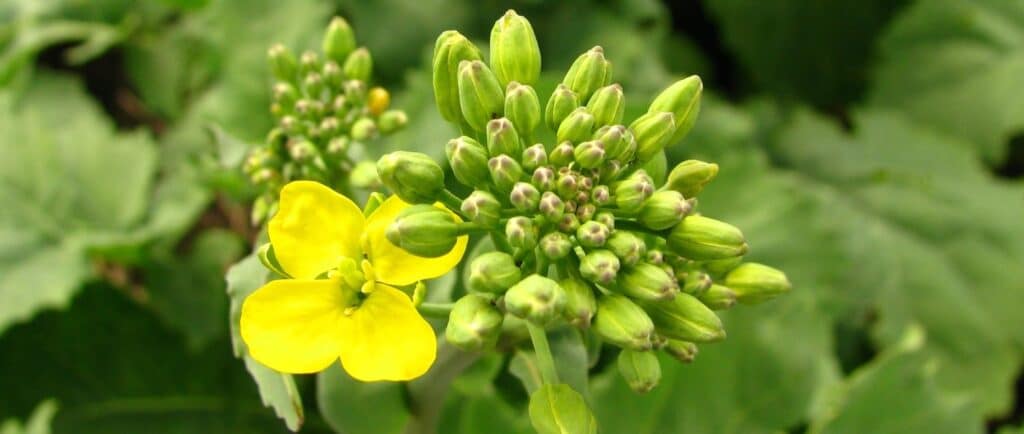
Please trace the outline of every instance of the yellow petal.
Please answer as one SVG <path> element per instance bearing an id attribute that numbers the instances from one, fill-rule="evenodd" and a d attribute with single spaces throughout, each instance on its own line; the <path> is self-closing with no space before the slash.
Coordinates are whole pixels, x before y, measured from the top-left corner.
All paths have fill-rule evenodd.
<path id="1" fill-rule="evenodd" d="M 342 320 L 341 360 L 343 368 L 354 378 L 361 381 L 407 381 L 423 375 L 433 363 L 436 357 L 436 337 L 433 330 L 417 311 L 406 294 L 392 287 L 378 284 L 362 304 Z"/>
<path id="2" fill-rule="evenodd" d="M 340 282 L 336 280 L 297 280 L 288 279 L 271 281 L 247 297 L 243 303 L 240 324 L 241 335 L 254 359 L 277 371 L 291 373 L 311 373 L 321 371 L 336 361 L 340 353 L 340 335 L 339 320 L 344 314 L 345 307 L 352 304 L 352 300 L 346 300 L 346 293 L 342 291 Z M 350 292 L 348 297 L 354 297 L 354 293 Z"/>
<path id="3" fill-rule="evenodd" d="M 360 209 L 348 198 L 319 183 L 310 181 L 295 181 L 286 185 L 281 191 L 278 211 L 269 223 L 269 236 L 277 259 L 284 270 L 296 279 L 311 279 L 336 266 L 344 256 L 359 261 L 361 257 L 360 238 L 365 222 Z"/>
<path id="4" fill-rule="evenodd" d="M 459 237 L 454 248 L 446 255 L 435 258 L 426 258 L 413 255 L 391 243 L 385 236 L 385 231 L 403 209 L 410 206 L 396 196 L 391 196 L 372 213 L 367 220 L 364 247 L 374 269 L 378 281 L 397 286 L 409 285 L 421 280 L 436 278 L 445 274 L 457 265 L 464 255 L 468 240 L 468 236 Z M 458 216 L 453 213 L 457 221 L 461 221 Z M 437 204 L 435 206 L 444 209 L 443 205 Z"/>

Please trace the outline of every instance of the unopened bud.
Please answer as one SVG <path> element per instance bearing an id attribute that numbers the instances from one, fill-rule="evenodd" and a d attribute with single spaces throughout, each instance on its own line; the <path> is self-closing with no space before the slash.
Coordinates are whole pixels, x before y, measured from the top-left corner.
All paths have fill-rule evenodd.
<path id="1" fill-rule="evenodd" d="M 697 160 L 687 160 L 676 165 L 668 176 L 665 189 L 677 191 L 687 198 L 696 197 L 703 189 L 707 183 L 714 179 L 718 172 L 719 166 L 714 163 L 708 163 Z"/>
<path id="2" fill-rule="evenodd" d="M 712 286 L 713 282 L 710 276 L 706 273 L 700 271 L 692 270 L 691 271 L 687 271 L 682 283 L 683 283 L 681 290 L 684 292 L 698 297 L 702 295 Z"/>
<path id="3" fill-rule="evenodd" d="M 724 339 L 726 334 L 720 319 L 716 314 L 695 297 L 685 293 L 680 293 L 670 300 L 643 304 L 645 309 L 654 323 L 658 333 L 668 338 L 696 342 L 712 342 Z"/>
<path id="4" fill-rule="evenodd" d="M 573 245 L 570 239 L 566 234 L 559 232 L 549 232 L 540 239 L 539 246 L 544 256 L 553 261 L 560 260 L 568 256 L 572 249 Z"/>
<path id="5" fill-rule="evenodd" d="M 346 100 L 353 104 L 358 105 L 366 102 L 368 109 L 372 102 L 373 110 L 381 110 L 386 109 L 390 101 L 390 98 L 386 91 L 381 88 L 375 88 L 380 90 L 375 92 L 373 101 L 368 99 L 368 89 L 366 83 L 358 80 L 348 80 L 343 85 L 343 90 Z"/>
<path id="6" fill-rule="evenodd" d="M 787 277 L 782 271 L 768 266 L 756 263 L 744 263 L 729 272 L 725 279 L 725 284 L 735 291 L 739 302 L 746 304 L 755 304 L 775 297 L 791 290 L 792 286 Z"/>
<path id="7" fill-rule="evenodd" d="M 576 214 L 572 213 L 568 213 L 563 215 L 561 219 L 558 221 L 557 226 L 559 230 L 565 233 L 575 233 L 578 229 L 580 225 L 580 221 Z"/>
<path id="8" fill-rule="evenodd" d="M 357 141 L 364 141 L 376 137 L 378 134 L 378 130 L 376 122 L 370 118 L 365 117 L 357 120 L 352 126 L 350 132 L 350 136 Z"/>
<path id="9" fill-rule="evenodd" d="M 567 141 L 574 143 L 580 143 L 590 138 L 595 124 L 594 117 L 585 107 L 580 107 L 568 115 L 561 123 L 558 127 L 556 135 L 557 142 L 561 143 Z"/>
<path id="10" fill-rule="evenodd" d="M 587 105 L 588 110 L 594 115 L 596 125 L 603 126 L 612 125 L 620 123 L 624 114 L 625 104 L 623 91 L 621 85 L 616 83 L 601 88 L 596 91 L 590 99 Z"/>
<path id="11" fill-rule="evenodd" d="M 619 125 L 603 126 L 595 132 L 594 139 L 600 141 L 605 144 L 606 155 L 606 159 L 611 160 L 628 161 L 635 152 L 636 142 L 631 132 L 625 126 Z"/>
<path id="12" fill-rule="evenodd" d="M 388 110 L 381 114 L 378 120 L 378 127 L 381 133 L 385 134 L 389 134 L 399 130 L 408 124 L 408 118 L 405 112 L 401 110 Z"/>
<path id="13" fill-rule="evenodd" d="M 542 114 L 538 96 L 532 86 L 520 84 L 514 81 L 509 83 L 506 91 L 504 113 L 506 117 L 510 120 L 515 127 L 517 131 L 525 137 L 529 137 L 540 123 Z"/>
<path id="14" fill-rule="evenodd" d="M 378 86 L 369 89 L 367 99 L 367 108 L 371 115 L 380 116 L 390 105 L 390 93 L 384 88 Z"/>
<path id="15" fill-rule="evenodd" d="M 743 263 L 743 258 L 739 256 L 732 257 L 721 259 L 702 261 L 703 269 L 707 271 L 710 275 L 717 277 L 723 277 L 728 273 Z"/>
<path id="16" fill-rule="evenodd" d="M 518 156 L 522 154 L 523 148 L 516 130 L 511 122 L 505 118 L 491 120 L 486 123 L 487 146 L 490 156 L 506 155 L 511 156 Z"/>
<path id="17" fill-rule="evenodd" d="M 606 85 L 611 81 L 612 71 L 612 65 L 604 56 L 603 49 L 599 46 L 595 46 L 576 59 L 565 76 L 563 83 L 573 91 L 578 94 L 581 102 L 589 101 L 591 95 L 598 89 Z"/>
<path id="18" fill-rule="evenodd" d="M 538 207 L 541 214 L 550 222 L 556 222 L 561 219 L 565 211 L 565 203 L 558 195 L 549 191 L 542 194 Z"/>
<path id="19" fill-rule="evenodd" d="M 324 81 L 332 91 L 341 90 L 345 79 L 342 67 L 332 60 L 329 60 L 323 64 L 322 73 Z"/>
<path id="20" fill-rule="evenodd" d="M 582 276 L 588 280 L 603 285 L 608 285 L 614 282 L 620 267 L 620 263 L 618 257 L 608 250 L 596 250 L 589 253 L 581 259 L 580 271 Z"/>
<path id="21" fill-rule="evenodd" d="M 504 93 L 502 87 L 493 73 L 482 61 L 475 60 L 471 61 L 463 61 L 459 67 L 458 83 L 460 103 L 463 116 L 469 126 L 478 131 L 485 131 L 489 121 L 501 115 L 504 107 Z M 512 155 L 519 155 L 518 152 Z"/>
<path id="22" fill-rule="evenodd" d="M 299 74 L 303 76 L 312 72 L 317 72 L 321 70 L 322 64 L 317 53 L 310 51 L 304 51 L 299 59 Z"/>
<path id="23" fill-rule="evenodd" d="M 618 230 L 612 233 L 606 245 L 607 248 L 618 257 L 623 265 L 630 266 L 635 265 L 645 258 L 646 250 L 646 245 L 640 237 L 629 231 Z"/>
<path id="24" fill-rule="evenodd" d="M 491 181 L 488 165 L 488 154 L 484 146 L 470 137 L 463 136 L 449 141 L 445 148 L 448 161 L 456 178 L 464 185 L 471 186 L 480 186 L 485 185 Z"/>
<path id="25" fill-rule="evenodd" d="M 667 245 L 669 250 L 686 258 L 694 260 L 710 260 L 730 258 L 746 254 L 748 247 L 742 232 L 734 226 L 724 222 L 698 215 L 690 215 L 674 227 L 667 239 Z"/>
<path id="26" fill-rule="evenodd" d="M 629 127 L 635 137 L 637 144 L 636 158 L 640 163 L 644 163 L 652 159 L 666 147 L 676 129 L 676 125 L 673 116 L 670 112 L 650 112 L 636 119 Z"/>
<path id="27" fill-rule="evenodd" d="M 541 54 L 535 34 L 529 21 L 512 10 L 508 10 L 506 14 L 497 20 L 492 28 L 490 36 L 490 62 L 499 81 L 504 84 L 514 81 L 530 85 L 534 84 L 538 79 L 541 68 Z"/>
<path id="28" fill-rule="evenodd" d="M 537 324 L 546 324 L 561 314 L 566 303 L 566 296 L 562 288 L 553 280 L 533 273 L 513 286 L 505 293 L 504 300 L 506 310 L 511 314 Z"/>
<path id="29" fill-rule="evenodd" d="M 349 178 L 350 183 L 354 186 L 359 188 L 371 190 L 379 188 L 381 183 L 377 173 L 376 164 L 372 161 L 362 161 L 353 168 Z"/>
<path id="30" fill-rule="evenodd" d="M 311 72 L 305 76 L 302 85 L 304 93 L 310 97 L 316 99 L 320 98 L 320 96 L 324 88 L 324 84 L 322 76 L 316 72 Z"/>
<path id="31" fill-rule="evenodd" d="M 372 58 L 368 50 L 364 47 L 360 47 L 351 53 L 347 58 L 342 66 L 342 70 L 346 78 L 352 80 L 369 81 L 372 75 L 373 63 Z"/>
<path id="32" fill-rule="evenodd" d="M 697 345 L 691 342 L 679 340 L 669 339 L 666 346 L 664 348 L 665 352 L 680 361 L 685 363 L 689 363 L 693 361 L 699 352 Z"/>
<path id="33" fill-rule="evenodd" d="M 471 261 L 468 282 L 468 286 L 471 291 L 501 294 L 521 279 L 521 271 L 510 254 L 502 252 L 489 252 L 480 255 Z"/>
<path id="34" fill-rule="evenodd" d="M 556 186 L 556 176 L 554 171 L 548 167 L 539 167 L 535 169 L 531 178 L 531 182 L 540 190 L 545 192 L 554 190 Z"/>
<path id="35" fill-rule="evenodd" d="M 634 299 L 644 301 L 652 301 L 669 300 L 675 297 L 679 290 L 678 285 L 674 278 L 659 266 L 641 262 L 620 272 L 616 287 L 617 291 Z"/>
<path id="36" fill-rule="evenodd" d="M 731 308 L 737 302 L 737 295 L 731 288 L 721 285 L 713 284 L 703 293 L 697 297 L 704 305 L 713 310 L 725 310 Z"/>
<path id="37" fill-rule="evenodd" d="M 549 161 L 557 167 L 564 167 L 574 162 L 575 154 L 574 155 L 575 148 L 571 142 L 562 142 L 552 150 L 549 156 Z"/>
<path id="38" fill-rule="evenodd" d="M 682 194 L 672 190 L 666 190 L 655 193 L 643 203 L 638 216 L 640 223 L 649 228 L 655 230 L 663 230 L 668 229 L 678 224 L 691 211 L 691 206 L 685 199 Z"/>
<path id="39" fill-rule="evenodd" d="M 476 190 L 469 195 L 462 203 L 460 208 L 463 214 L 469 218 L 472 222 L 485 226 L 493 226 L 497 225 L 501 215 L 502 206 L 495 196 L 488 192 L 481 190 Z"/>
<path id="40" fill-rule="evenodd" d="M 298 100 L 300 96 L 298 91 L 290 82 L 280 82 L 275 85 L 273 91 L 275 102 L 277 102 L 283 106 L 293 106 Z"/>
<path id="41" fill-rule="evenodd" d="M 449 211 L 430 205 L 421 205 L 409 206 L 402 210 L 386 230 L 385 235 L 391 243 L 417 256 L 432 258 L 442 256 L 450 252 L 455 245 L 459 234 L 458 226 L 453 215 Z"/>
<path id="42" fill-rule="evenodd" d="M 582 246 L 590 248 L 601 247 L 606 243 L 610 235 L 610 229 L 605 225 L 595 221 L 587 221 L 578 228 L 576 233 L 577 239 Z"/>
<path id="43" fill-rule="evenodd" d="M 405 151 L 397 151 L 382 156 L 377 163 L 377 170 L 382 182 L 404 201 L 415 204 L 432 204 L 444 189 L 444 173 L 440 166 L 431 158 L 425 154 Z"/>
<path id="44" fill-rule="evenodd" d="M 347 21 L 340 17 L 334 17 L 330 23 L 322 41 L 322 48 L 326 57 L 340 64 L 344 63 L 349 54 L 356 48 L 356 42 L 354 33 Z"/>
<path id="45" fill-rule="evenodd" d="M 448 342 L 465 351 L 476 351 L 485 350 L 494 346 L 500 334 L 504 316 L 486 297 L 474 294 L 468 294 L 456 301 L 449 316 L 449 320 L 445 330 L 445 337 Z"/>
<path id="46" fill-rule="evenodd" d="M 509 219 L 506 225 L 506 235 L 510 245 L 514 248 L 525 250 L 527 251 L 532 249 L 537 245 L 538 239 L 538 229 L 532 219 L 521 216 L 517 216 Z"/>
<path id="47" fill-rule="evenodd" d="M 523 152 L 521 163 L 524 169 L 528 171 L 534 171 L 541 166 L 547 164 L 547 154 L 544 145 L 538 142 L 537 144 L 527 147 Z"/>
<path id="48" fill-rule="evenodd" d="M 541 194 L 538 189 L 529 183 L 523 182 L 517 182 L 513 187 L 510 196 L 510 201 L 515 208 L 524 212 L 530 212 L 537 209 L 539 203 L 541 198 Z"/>
<path id="49" fill-rule="evenodd" d="M 550 130 L 556 131 L 566 117 L 580 106 L 580 102 L 576 93 L 563 84 L 560 84 L 552 94 L 545 107 L 545 122 Z"/>
<path id="50" fill-rule="evenodd" d="M 571 277 L 559 281 L 566 295 L 566 302 L 564 314 L 567 319 L 572 325 L 585 329 L 590 327 L 591 321 L 597 310 L 597 303 L 594 292 L 595 290 L 591 285 L 580 279 Z"/>
<path id="51" fill-rule="evenodd" d="M 480 60 L 481 56 L 479 51 L 470 41 L 457 31 L 449 30 L 441 34 L 437 40 L 435 45 L 432 62 L 433 79 L 432 83 L 437 107 L 443 118 L 449 122 L 463 124 L 463 120 L 459 94 L 458 79 L 459 64 L 463 61 Z"/>
<path id="52" fill-rule="evenodd" d="M 620 352 L 617 361 L 618 370 L 627 384 L 634 392 L 643 394 L 649 392 L 657 386 L 661 378 L 661 373 L 660 364 L 655 353 L 650 351 L 635 351 L 626 349 Z"/>
<path id="53" fill-rule="evenodd" d="M 492 158 L 488 161 L 488 167 L 493 183 L 498 187 L 499 191 L 507 193 L 510 192 L 515 183 L 519 181 L 523 175 L 523 171 L 519 163 L 507 155 L 499 155 Z"/>
<path id="54" fill-rule="evenodd" d="M 616 206 L 620 209 L 629 212 L 636 212 L 643 204 L 654 192 L 653 180 L 642 170 L 638 170 L 615 186 L 615 195 Z"/>
<path id="55" fill-rule="evenodd" d="M 574 150 L 574 158 L 580 167 L 588 169 L 595 168 L 602 164 L 606 155 L 604 144 L 599 141 L 593 140 L 584 142 L 576 146 Z"/>
<path id="56" fill-rule="evenodd" d="M 612 213 L 608 211 L 602 211 L 596 213 L 593 218 L 594 221 L 598 222 L 607 226 L 610 231 L 615 231 L 615 223 L 616 219 Z"/>
<path id="57" fill-rule="evenodd" d="M 556 192 L 562 197 L 570 198 L 574 197 L 579 189 L 579 182 L 577 176 L 571 173 L 565 173 L 560 175 L 556 184 Z"/>
<path id="58" fill-rule="evenodd" d="M 276 79 L 286 82 L 290 82 L 295 79 L 298 71 L 298 63 L 293 53 L 288 48 L 281 44 L 274 44 L 268 51 L 268 59 L 271 71 Z"/>
<path id="59" fill-rule="evenodd" d="M 703 84 L 699 76 L 692 75 L 673 84 L 660 93 L 650 105 L 649 112 L 672 112 L 676 123 L 676 129 L 668 144 L 678 143 L 692 128 L 699 112 Z"/>
<path id="60" fill-rule="evenodd" d="M 576 214 L 579 218 L 581 222 L 587 222 L 591 221 L 596 213 L 596 205 L 589 203 L 585 203 L 577 206 Z M 580 194 L 585 195 L 582 191 Z"/>
<path id="61" fill-rule="evenodd" d="M 604 294 L 599 297 L 597 304 L 597 311 L 591 329 L 605 341 L 623 348 L 639 351 L 652 350 L 655 333 L 654 323 L 645 311 L 627 298 L 623 296 L 611 294 Z"/>

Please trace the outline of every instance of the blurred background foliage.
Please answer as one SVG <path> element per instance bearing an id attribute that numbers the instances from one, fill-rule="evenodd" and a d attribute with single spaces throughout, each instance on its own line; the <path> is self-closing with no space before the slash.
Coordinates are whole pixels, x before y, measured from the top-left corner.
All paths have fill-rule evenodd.
<path id="1" fill-rule="evenodd" d="M 533 21 L 552 83 L 579 53 L 602 44 L 635 112 L 643 109 L 656 91 L 682 75 L 699 73 L 707 85 L 704 109 L 692 134 L 670 151 L 670 161 L 698 158 L 719 163 L 722 171 L 700 199 L 705 210 L 744 229 L 752 246 L 751 258 L 787 270 L 796 291 L 772 303 L 727 312 L 728 341 L 707 347 L 691 366 L 665 362 L 663 383 L 650 394 L 636 397 L 604 363 L 592 371 L 591 400 L 606 433 L 1023 433 L 1024 290 L 1024 2 L 1013 0 L 705 0 L 701 1 L 611 0 L 584 1 L 356 0 L 9 0 L 0 4 L 0 373 L 0 433 L 56 433 L 127 432 L 287 432 L 231 352 L 223 271 L 250 249 L 256 232 L 247 222 L 245 179 L 226 167 L 240 160 L 245 144 L 260 141 L 271 125 L 266 48 L 275 41 L 299 49 L 314 47 L 331 15 L 346 16 L 375 58 L 377 77 L 411 118 L 410 126 L 378 150 L 414 149 L 441 157 L 443 144 L 455 134 L 435 111 L 427 66 L 434 37 L 454 27 L 483 44 L 494 20 L 511 7 Z M 484 358 L 463 375 L 447 398 L 441 433 L 529 432 L 521 413 L 527 397 L 500 360 Z M 303 432 L 331 432 L 345 419 L 351 432 L 397 432 L 405 416 L 401 395 L 346 396 L 343 385 L 315 390 L 309 378 L 297 378 L 306 405 Z"/>

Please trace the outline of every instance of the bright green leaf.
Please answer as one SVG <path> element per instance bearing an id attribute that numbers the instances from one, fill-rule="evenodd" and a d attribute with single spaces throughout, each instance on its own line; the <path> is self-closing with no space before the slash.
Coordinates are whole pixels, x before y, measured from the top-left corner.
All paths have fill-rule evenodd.
<path id="1" fill-rule="evenodd" d="M 565 384 L 549 385 L 542 386 L 530 396 L 529 412 L 531 423 L 538 434 L 593 434 L 597 432 L 597 422 L 581 395 Z"/>

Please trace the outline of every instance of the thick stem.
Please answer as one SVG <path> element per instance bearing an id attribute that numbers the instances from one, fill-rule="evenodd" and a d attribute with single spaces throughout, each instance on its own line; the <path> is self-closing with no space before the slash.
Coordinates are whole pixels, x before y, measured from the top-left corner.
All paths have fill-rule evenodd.
<path id="1" fill-rule="evenodd" d="M 556 384 L 560 383 L 554 361 L 547 338 L 545 328 L 531 322 L 527 322 L 527 327 L 530 334 L 536 355 L 543 383 L 546 384 Z"/>
<path id="2" fill-rule="evenodd" d="M 446 395 L 453 381 L 479 358 L 479 354 L 464 352 L 448 344 L 442 338 L 438 345 L 438 355 L 435 364 L 424 376 L 412 382 L 408 383 L 407 388 L 410 403 L 411 417 L 404 430 L 404 434 L 436 434 Z"/>
<path id="3" fill-rule="evenodd" d="M 431 303 L 425 302 L 416 307 L 417 309 L 422 315 L 435 318 L 447 318 L 449 315 L 453 307 L 453 303 Z"/>
<path id="4" fill-rule="evenodd" d="M 462 202 L 460 198 L 450 191 L 446 189 L 444 189 L 441 194 L 439 200 L 447 207 L 453 212 L 460 215 L 464 217 L 461 210 Z"/>

